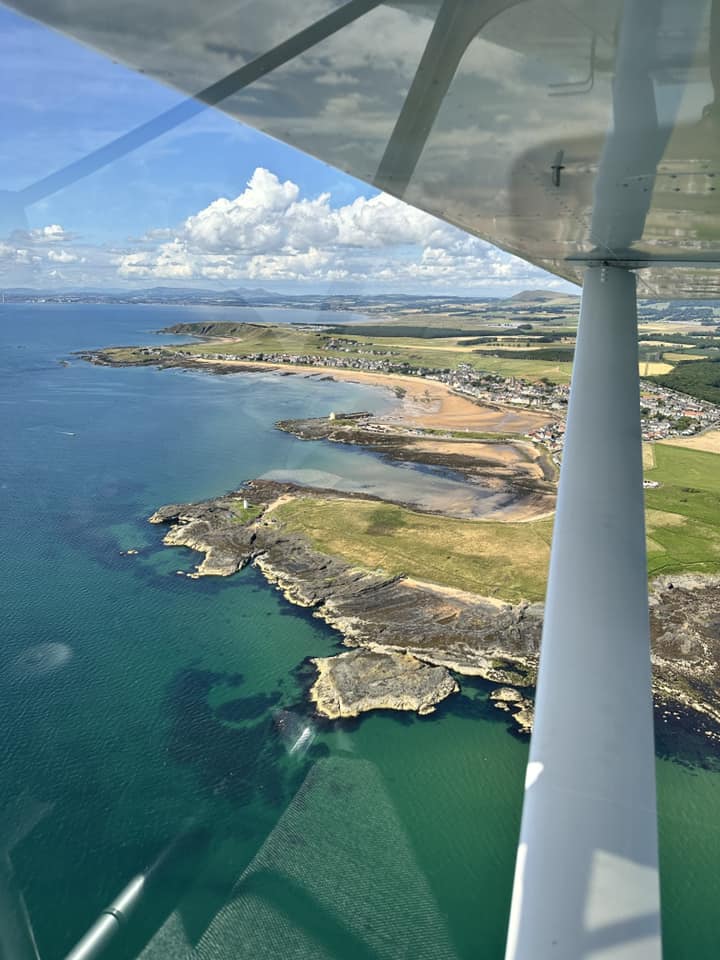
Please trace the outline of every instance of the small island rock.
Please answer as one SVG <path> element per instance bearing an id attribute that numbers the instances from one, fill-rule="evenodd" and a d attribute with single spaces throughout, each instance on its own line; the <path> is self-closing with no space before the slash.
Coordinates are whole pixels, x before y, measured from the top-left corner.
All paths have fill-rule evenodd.
<path id="1" fill-rule="evenodd" d="M 317 658 L 312 660 L 318 671 L 318 677 L 310 692 L 310 698 L 315 704 L 319 714 L 330 719 L 355 717 L 364 712 L 377 709 L 414 711 L 421 715 L 433 712 L 437 703 L 459 690 L 459 685 L 445 667 L 429 665 L 407 653 L 385 653 L 359 648 L 330 658 Z"/>

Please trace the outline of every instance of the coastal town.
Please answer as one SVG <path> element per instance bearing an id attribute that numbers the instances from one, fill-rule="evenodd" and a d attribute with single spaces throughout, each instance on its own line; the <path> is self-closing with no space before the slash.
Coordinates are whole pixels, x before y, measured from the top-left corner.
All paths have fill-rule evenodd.
<path id="1" fill-rule="evenodd" d="M 343 341 L 347 355 L 301 354 L 290 352 L 205 352 L 196 355 L 185 346 L 181 349 L 151 346 L 140 348 L 139 353 L 150 361 L 191 360 L 277 364 L 407 376 L 443 383 L 458 394 L 480 403 L 530 409 L 551 414 L 550 422 L 527 434 L 528 438 L 544 445 L 550 452 L 555 462 L 559 463 L 564 442 L 566 415 L 570 392 L 570 384 L 554 383 L 547 379 L 531 380 L 513 376 L 509 377 L 477 370 L 472 364 L 460 362 L 454 369 L 441 369 L 410 364 L 392 350 L 373 350 L 363 345 L 363 355 L 351 351 L 349 341 Z M 641 378 L 641 420 L 643 439 L 648 442 L 677 437 L 686 437 L 720 426 L 720 406 L 678 392 Z M 327 343 L 328 349 L 340 346 L 331 340 Z"/>

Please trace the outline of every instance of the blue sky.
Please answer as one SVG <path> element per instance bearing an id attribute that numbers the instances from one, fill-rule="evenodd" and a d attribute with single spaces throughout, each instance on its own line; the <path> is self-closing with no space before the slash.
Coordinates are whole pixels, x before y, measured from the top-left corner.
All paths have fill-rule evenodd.
<path id="1" fill-rule="evenodd" d="M 557 280 L 392 198 L 217 111 L 205 110 L 193 119 L 114 163 L 20 211 L 5 197 L 0 240 L 0 283 L 5 287 L 134 287 L 151 285 L 252 286 L 301 292 L 410 292 L 505 295 L 529 286 L 560 285 Z M 53 31 L 0 7 L 3 55 L 0 59 L 0 186 L 6 191 L 18 191 L 182 101 L 181 95 Z"/>

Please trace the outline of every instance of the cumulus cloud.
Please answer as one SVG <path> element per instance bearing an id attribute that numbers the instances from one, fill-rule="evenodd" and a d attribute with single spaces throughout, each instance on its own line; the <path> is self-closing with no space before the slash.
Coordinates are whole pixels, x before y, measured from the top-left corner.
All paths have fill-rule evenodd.
<path id="1" fill-rule="evenodd" d="M 75 254 L 69 252 L 62 248 L 58 250 L 50 249 L 47 253 L 47 259 L 52 262 L 67 264 L 77 262 L 80 258 Z"/>
<path id="2" fill-rule="evenodd" d="M 101 283 L 111 276 L 109 269 L 111 265 L 108 252 L 105 248 L 77 242 L 76 237 L 57 223 L 28 229 L 14 231 L 0 241 L 0 283 L 5 286 L 40 286 L 50 281 L 52 285 L 73 283 L 80 285 Z"/>
<path id="3" fill-rule="evenodd" d="M 0 279 L 4 285 L 41 285 L 45 282 L 82 286 L 153 283 L 227 285 L 248 282 L 319 289 L 392 290 L 458 293 L 511 292 L 525 286 L 563 287 L 563 281 L 382 192 L 338 205 L 328 192 L 307 196 L 293 180 L 282 180 L 266 168 L 258 167 L 238 197 L 221 197 L 185 219 L 175 230 L 154 229 L 120 249 L 112 245 L 93 245 L 81 241 L 57 223 L 15 232 L 0 242 Z"/>
<path id="4" fill-rule="evenodd" d="M 72 239 L 59 224 L 52 224 L 43 227 L 31 229 L 28 233 L 28 238 L 30 242 L 45 243 L 56 243 L 66 241 Z"/>
<path id="5" fill-rule="evenodd" d="M 120 253 L 114 261 L 120 276 L 127 279 L 309 281 L 332 284 L 343 281 L 370 285 L 401 283 L 418 287 L 484 286 L 550 280 L 543 272 L 386 194 L 358 198 L 343 206 L 333 206 L 329 192 L 312 197 L 302 196 L 299 186 L 290 180 L 282 181 L 266 168 L 257 168 L 239 197 L 218 199 L 186 220 L 171 238 L 162 243 L 156 230 L 144 237 L 144 249 Z"/>

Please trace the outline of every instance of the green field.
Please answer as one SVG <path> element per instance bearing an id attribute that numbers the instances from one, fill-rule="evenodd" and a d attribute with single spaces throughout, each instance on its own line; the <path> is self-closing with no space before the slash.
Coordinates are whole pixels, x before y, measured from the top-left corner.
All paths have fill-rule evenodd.
<path id="1" fill-rule="evenodd" d="M 319 550 L 340 556 L 354 564 L 394 575 L 399 574 L 517 603 L 520 599 L 541 600 L 544 596 L 552 520 L 529 523 L 473 522 L 421 514 L 391 504 L 354 500 L 320 500 L 307 498 L 294 500 L 279 507 L 275 514 L 291 529 L 304 533 Z"/>
<path id="2" fill-rule="evenodd" d="M 659 481 L 663 486 L 646 491 L 648 538 L 648 561 L 650 576 L 664 573 L 695 572 L 720 573 L 720 455 L 662 444 L 654 444 L 655 467 L 645 472 L 648 479 Z"/>
<path id="3" fill-rule="evenodd" d="M 322 500 L 300 497 L 278 508 L 277 515 L 292 530 L 304 533 L 319 550 L 340 556 L 352 563 L 394 575 L 399 574 L 513 602 L 544 599 L 552 520 L 516 523 L 459 520 L 421 514 L 394 505 L 355 500 Z M 680 572 L 720 573 L 720 455 L 656 444 L 653 449 L 655 466 L 647 468 L 647 477 L 662 482 L 661 488 L 646 490 L 649 576 Z"/>
<path id="4" fill-rule="evenodd" d="M 455 369 L 460 363 L 468 364 L 477 370 L 506 377 L 517 377 L 532 381 L 542 379 L 560 383 L 570 382 L 571 363 L 558 361 L 550 351 L 548 360 L 542 358 L 542 346 L 533 352 L 536 358 L 530 359 L 509 355 L 497 357 L 467 346 L 463 339 L 442 337 L 431 340 L 411 337 L 397 339 L 397 335 L 384 338 L 357 335 L 351 326 L 335 337 L 348 342 L 347 350 L 327 349 L 329 335 L 295 328 L 290 325 L 270 325 L 246 324 L 243 329 L 234 324 L 232 339 L 195 343 L 173 347 L 173 350 L 197 355 L 228 354 L 272 354 L 313 355 L 324 359 L 335 358 L 373 362 L 382 359 L 396 365 L 405 364 L 412 368 L 422 367 L 435 370 Z M 217 325 L 220 332 L 229 333 L 229 325 Z M 211 332 L 216 325 L 203 325 L 203 330 Z M 547 350 L 556 351 L 558 346 L 548 343 Z M 130 359 L 123 354 L 121 359 Z"/>
<path id="5" fill-rule="evenodd" d="M 413 366 L 440 369 L 454 369 L 460 364 L 467 364 L 479 371 L 496 374 L 505 377 L 516 377 L 531 381 L 544 379 L 563 384 L 569 382 L 572 364 L 567 362 L 536 360 L 528 360 L 520 358 L 496 357 L 482 351 L 463 351 L 414 348 L 399 349 L 393 345 L 392 350 L 397 352 L 396 362 L 406 362 Z M 375 348 L 383 349 L 382 341 L 375 339 L 374 344 Z"/>
<path id="6" fill-rule="evenodd" d="M 230 340 L 223 342 L 209 342 L 188 344 L 183 349 L 193 353 L 237 353 L 280 352 L 313 353 L 321 349 L 325 338 L 316 333 L 296 328 L 289 324 L 275 325 L 241 324 L 233 326 L 235 332 Z M 210 324 L 205 326 L 214 332 L 216 325 Z M 221 334 L 226 332 L 220 324 Z M 194 326 L 187 323 L 186 327 Z"/>

